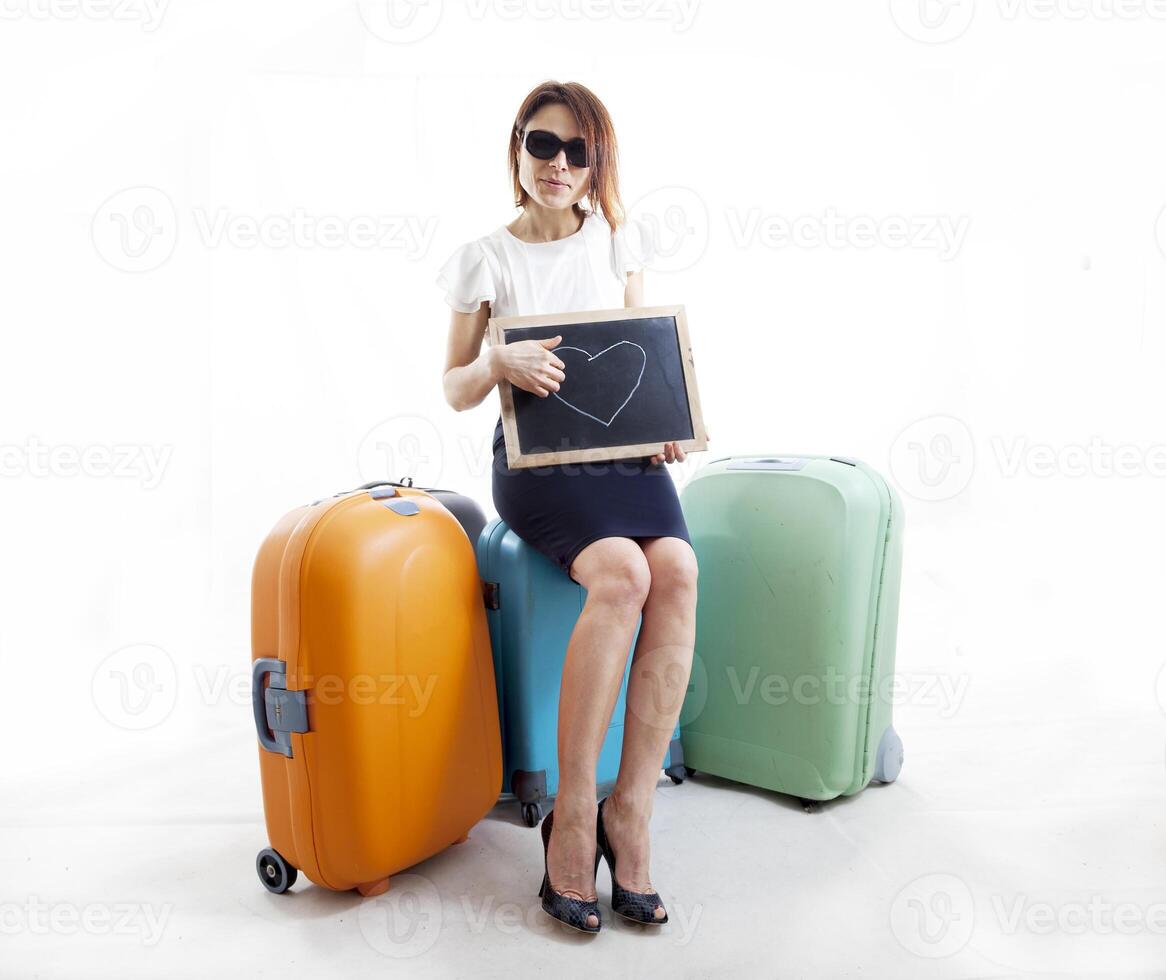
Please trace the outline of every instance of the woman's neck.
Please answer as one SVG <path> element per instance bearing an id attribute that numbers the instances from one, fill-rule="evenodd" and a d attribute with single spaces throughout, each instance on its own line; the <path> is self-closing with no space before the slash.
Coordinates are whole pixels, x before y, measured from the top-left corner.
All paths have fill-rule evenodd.
<path id="1" fill-rule="evenodd" d="M 575 204 L 569 209 L 548 209 L 538 205 L 528 204 L 523 213 L 507 228 L 516 236 L 529 242 L 540 243 L 553 241 L 570 236 L 580 230 L 586 214 Z"/>

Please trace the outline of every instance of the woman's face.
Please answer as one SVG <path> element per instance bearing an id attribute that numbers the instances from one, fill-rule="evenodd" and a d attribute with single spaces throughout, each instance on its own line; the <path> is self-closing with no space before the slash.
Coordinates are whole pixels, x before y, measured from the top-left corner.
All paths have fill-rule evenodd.
<path id="1" fill-rule="evenodd" d="M 591 168 L 571 166 L 566 159 L 566 150 L 562 146 L 552 159 L 544 160 L 533 157 L 525 147 L 525 133 L 518 151 L 518 167 L 520 184 L 533 201 L 549 209 L 569 208 L 585 196 L 589 185 Z M 563 104 L 549 104 L 541 107 L 528 121 L 525 128 L 526 132 L 537 129 L 551 132 L 564 141 L 580 137 L 581 133 L 572 112 Z"/>

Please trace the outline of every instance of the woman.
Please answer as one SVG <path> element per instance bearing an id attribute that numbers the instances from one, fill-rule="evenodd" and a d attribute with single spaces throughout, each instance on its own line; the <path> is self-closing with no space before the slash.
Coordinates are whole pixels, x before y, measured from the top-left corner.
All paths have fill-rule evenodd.
<path id="1" fill-rule="evenodd" d="M 552 916 L 588 933 L 601 929 L 594 879 L 601 853 L 611 871 L 613 911 L 638 921 L 662 925 L 668 916 L 649 879 L 649 826 L 656 784 L 687 686 L 695 638 L 697 564 L 672 479 L 660 463 L 686 459 L 677 443 L 668 443 L 653 457 L 576 466 L 510 470 L 506 460 L 501 416 L 494 432 L 493 500 L 500 516 L 518 536 L 551 559 L 587 590 L 587 600 L 570 639 L 561 682 L 558 737 L 560 783 L 553 810 L 543 822 L 544 866 L 541 907 Z M 537 86 L 523 101 L 510 134 L 509 165 L 519 217 L 459 249 L 445 263 L 437 280 L 453 309 L 443 384 L 447 400 L 458 411 L 476 406 L 503 381 L 545 398 L 560 388 L 566 365 L 553 353 L 559 336 L 480 348 L 488 317 L 605 309 L 643 305 L 643 256 L 648 243 L 640 225 L 624 226 L 617 181 L 617 145 L 609 115 L 600 101 L 582 84 L 549 82 Z M 597 760 L 627 665 L 627 654 L 640 612 L 644 615 L 632 660 L 620 769 L 611 794 L 596 805 Z"/>

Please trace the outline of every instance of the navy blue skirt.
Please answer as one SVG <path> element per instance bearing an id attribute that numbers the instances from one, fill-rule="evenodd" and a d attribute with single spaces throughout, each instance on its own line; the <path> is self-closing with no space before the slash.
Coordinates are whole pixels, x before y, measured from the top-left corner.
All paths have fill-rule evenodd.
<path id="1" fill-rule="evenodd" d="M 667 463 L 651 463 L 651 456 L 610 461 L 553 465 L 512 469 L 507 464 L 501 416 L 494 431 L 493 452 L 492 498 L 497 513 L 520 538 L 556 563 L 570 578 L 570 565 L 582 549 L 599 538 L 617 536 L 638 540 L 670 535 L 691 542 L 673 480 L 666 471 Z"/>

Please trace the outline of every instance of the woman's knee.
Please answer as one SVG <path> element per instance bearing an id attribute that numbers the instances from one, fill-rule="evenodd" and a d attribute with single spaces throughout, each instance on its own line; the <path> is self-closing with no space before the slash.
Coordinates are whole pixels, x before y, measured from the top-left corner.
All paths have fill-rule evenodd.
<path id="1" fill-rule="evenodd" d="M 611 537 L 597 540 L 581 550 L 571 566 L 571 575 L 587 589 L 589 596 L 612 603 L 642 608 L 651 588 L 652 580 L 650 569 L 644 553 L 637 543 L 629 538 Z"/>
<path id="2" fill-rule="evenodd" d="M 661 537 L 645 543 L 643 551 L 649 567 L 652 594 L 678 601 L 695 601 L 697 592 L 699 569 L 694 550 L 686 540 L 673 537 Z"/>

